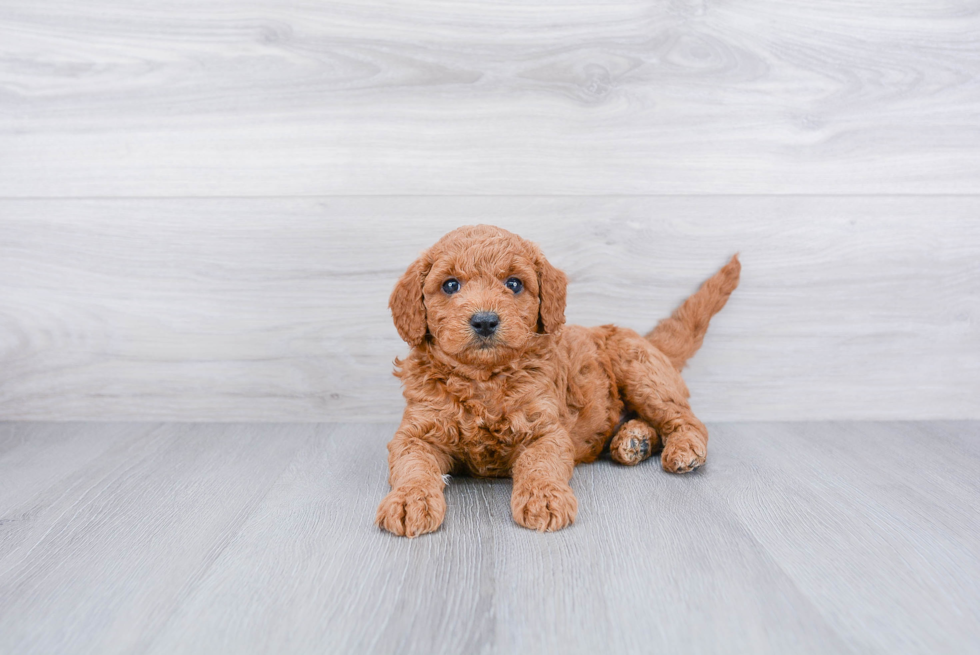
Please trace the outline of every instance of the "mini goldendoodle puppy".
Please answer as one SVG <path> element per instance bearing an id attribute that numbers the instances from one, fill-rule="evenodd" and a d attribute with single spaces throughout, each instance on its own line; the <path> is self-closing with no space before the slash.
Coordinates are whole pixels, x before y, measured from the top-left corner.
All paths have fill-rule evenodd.
<path id="1" fill-rule="evenodd" d="M 537 246 L 505 230 L 483 225 L 460 228 L 444 236 L 408 268 L 391 295 L 390 306 L 399 335 L 413 347 L 407 359 L 394 361 L 407 403 L 400 427 L 388 446 L 391 490 L 378 507 L 376 524 L 395 534 L 412 537 L 437 530 L 445 516 L 444 474 L 460 471 L 478 476 L 513 477 L 511 510 L 517 524 L 540 531 L 557 531 L 575 520 L 578 504 L 569 483 L 576 464 L 595 460 L 609 442 L 612 460 L 633 466 L 661 449 L 662 468 L 673 473 L 691 472 L 705 462 L 708 433 L 692 412 L 680 370 L 701 345 L 711 317 L 722 308 L 739 281 L 740 265 L 736 256 L 645 338 L 631 330 L 608 325 L 592 328 L 564 324 L 567 277 L 546 260 Z"/>

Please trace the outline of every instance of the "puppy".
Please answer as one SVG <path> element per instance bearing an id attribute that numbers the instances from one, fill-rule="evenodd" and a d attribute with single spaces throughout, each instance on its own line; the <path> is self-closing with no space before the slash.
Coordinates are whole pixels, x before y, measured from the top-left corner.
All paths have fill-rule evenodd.
<path id="1" fill-rule="evenodd" d="M 518 525 L 540 531 L 556 531 L 575 521 L 578 503 L 569 484 L 575 464 L 596 460 L 608 443 L 613 461 L 632 466 L 660 450 L 662 469 L 676 474 L 691 471 L 705 463 L 708 432 L 688 406 L 689 392 L 679 372 L 700 346 L 711 317 L 722 309 L 739 280 L 740 264 L 736 256 L 645 338 L 631 330 L 608 325 L 592 328 L 564 324 L 567 277 L 547 261 L 537 246 L 505 230 L 483 225 L 460 228 L 444 236 L 408 268 L 391 294 L 390 307 L 398 334 L 412 347 L 408 358 L 394 361 L 407 403 L 401 425 L 388 446 L 390 493 L 381 501 L 375 520 L 381 528 L 409 538 L 437 530 L 445 518 L 444 475 L 454 472 L 513 479 L 511 510 Z"/>

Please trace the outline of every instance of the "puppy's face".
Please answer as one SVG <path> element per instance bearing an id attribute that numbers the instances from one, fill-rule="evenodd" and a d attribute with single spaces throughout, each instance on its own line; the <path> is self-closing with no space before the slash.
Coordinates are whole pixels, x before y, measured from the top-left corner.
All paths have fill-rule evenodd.
<path id="1" fill-rule="evenodd" d="M 539 309 L 539 285 L 533 260 L 516 239 L 499 238 L 488 240 L 473 240 L 460 248 L 444 249 L 437 253 L 423 287 L 428 331 L 437 346 L 456 359 L 471 365 L 494 364 L 511 358 L 522 350 L 537 333 Z"/>
<path id="2" fill-rule="evenodd" d="M 395 288 L 390 302 L 396 326 L 404 340 L 416 346 L 429 338 L 434 346 L 461 363 L 473 366 L 493 367 L 517 358 L 534 338 L 559 330 L 564 321 L 565 276 L 546 261 L 536 246 L 504 230 L 489 226 L 464 227 L 449 233 L 413 263 Z"/>

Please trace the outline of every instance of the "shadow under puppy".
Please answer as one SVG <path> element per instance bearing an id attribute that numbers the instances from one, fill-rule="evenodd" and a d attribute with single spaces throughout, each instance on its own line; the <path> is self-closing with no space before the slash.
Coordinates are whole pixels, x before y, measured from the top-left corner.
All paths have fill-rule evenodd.
<path id="1" fill-rule="evenodd" d="M 511 509 L 517 524 L 540 531 L 559 530 L 575 520 L 578 504 L 569 483 L 575 464 L 596 460 L 608 442 L 614 461 L 634 465 L 662 448 L 661 465 L 668 472 L 685 473 L 704 464 L 708 432 L 691 410 L 680 369 L 701 345 L 711 317 L 721 309 L 739 282 L 740 264 L 736 256 L 645 338 L 631 330 L 608 325 L 591 328 L 564 324 L 567 277 L 547 261 L 537 246 L 503 229 L 483 225 L 460 228 L 444 236 L 408 268 L 391 295 L 390 306 L 399 335 L 413 347 L 407 359 L 394 361 L 407 403 L 400 427 L 388 446 L 391 490 L 378 507 L 377 525 L 395 534 L 411 537 L 437 530 L 445 517 L 444 474 L 463 470 L 477 476 L 513 477 Z M 636 417 L 620 425 L 622 416 Z"/>

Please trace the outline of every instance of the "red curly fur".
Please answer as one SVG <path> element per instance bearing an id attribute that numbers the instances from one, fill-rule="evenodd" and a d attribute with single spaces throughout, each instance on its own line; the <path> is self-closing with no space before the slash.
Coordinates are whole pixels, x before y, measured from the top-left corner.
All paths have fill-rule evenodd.
<path id="1" fill-rule="evenodd" d="M 708 433 L 688 405 L 688 391 L 679 371 L 701 344 L 711 316 L 721 309 L 738 283 L 740 264 L 736 256 L 646 337 L 612 325 L 590 328 L 563 325 L 567 277 L 546 260 L 537 246 L 505 230 L 490 226 L 463 227 L 444 236 L 408 268 L 391 295 L 390 306 L 399 335 L 413 347 L 406 360 L 396 360 L 396 375 L 401 379 L 407 404 L 402 422 L 388 447 L 391 491 L 378 507 L 376 523 L 394 534 L 412 537 L 438 529 L 445 515 L 444 475 L 453 472 L 513 478 L 512 511 L 517 524 L 541 531 L 555 531 L 575 521 L 578 504 L 569 484 L 575 464 L 596 460 L 608 443 L 613 460 L 632 466 L 661 449 L 661 464 L 666 471 L 683 474 L 704 464 Z M 469 321 L 476 312 L 496 312 L 500 325 L 490 338 L 479 338 Z M 460 281 L 459 291 L 448 295 L 441 287 L 449 277 Z M 514 276 L 524 284 L 516 294 L 505 283 Z M 624 416 L 631 418 L 616 430 Z"/>

